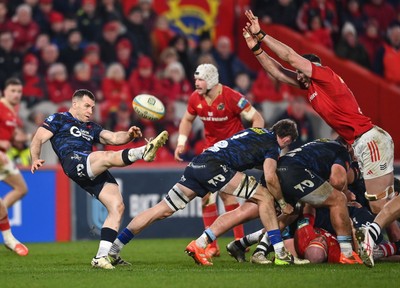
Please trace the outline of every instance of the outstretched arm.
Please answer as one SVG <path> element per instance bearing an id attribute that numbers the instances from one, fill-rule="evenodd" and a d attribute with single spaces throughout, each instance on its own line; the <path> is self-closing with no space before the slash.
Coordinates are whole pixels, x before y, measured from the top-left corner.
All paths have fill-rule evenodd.
<path id="1" fill-rule="evenodd" d="M 183 159 L 179 156 L 184 152 L 187 139 L 188 138 L 193 125 L 193 122 L 196 117 L 197 116 L 190 114 L 187 110 L 181 120 L 179 127 L 179 134 L 177 142 L 177 146 L 175 150 L 174 156 L 176 161 L 183 161 Z"/>
<path id="2" fill-rule="evenodd" d="M 41 149 L 42 145 L 50 139 L 53 135 L 53 133 L 46 129 L 42 127 L 39 127 L 36 132 L 33 138 L 32 139 L 30 146 L 31 159 L 32 163 L 31 168 L 31 172 L 33 173 L 40 168 L 44 164 L 45 160 L 41 159 L 40 158 Z"/>
<path id="3" fill-rule="evenodd" d="M 142 133 L 139 127 L 133 126 L 131 127 L 130 127 L 128 131 L 124 131 L 114 132 L 107 130 L 102 130 L 100 134 L 100 141 L 102 144 L 115 145 L 122 145 L 127 143 L 133 140 L 133 139 L 142 137 Z"/>
<path id="4" fill-rule="evenodd" d="M 289 64 L 295 69 L 300 71 L 304 73 L 307 77 L 311 77 L 312 73 L 312 65 L 310 61 L 304 58 L 296 52 L 290 47 L 267 34 L 262 31 L 258 22 L 258 17 L 254 16 L 251 10 L 246 10 L 245 14 L 250 22 L 246 23 L 246 27 L 248 31 L 258 39 L 258 41 L 262 41 L 264 43 L 281 59 Z"/>

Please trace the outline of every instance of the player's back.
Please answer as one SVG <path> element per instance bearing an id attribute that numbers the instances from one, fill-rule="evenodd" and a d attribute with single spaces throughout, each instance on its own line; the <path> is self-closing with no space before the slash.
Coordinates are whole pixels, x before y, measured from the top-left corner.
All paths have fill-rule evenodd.
<path id="1" fill-rule="evenodd" d="M 307 143 L 300 147 L 290 151 L 282 157 L 280 159 L 278 163 L 278 167 L 289 167 L 292 165 L 300 166 L 309 169 L 313 171 L 323 178 L 328 179 L 331 172 L 331 168 L 333 164 L 340 164 L 344 166 L 346 162 L 350 162 L 350 156 L 346 148 L 337 142 L 332 140 L 327 140 L 318 140 Z"/>
<path id="2" fill-rule="evenodd" d="M 259 166 L 261 166 L 266 158 L 272 158 L 277 160 L 280 152 L 280 148 L 274 133 L 264 128 L 248 128 L 240 132 L 225 140 L 218 142 L 211 147 L 205 150 L 202 154 L 197 157 L 198 159 L 211 158 L 218 159 L 238 171 L 242 171 Z"/>

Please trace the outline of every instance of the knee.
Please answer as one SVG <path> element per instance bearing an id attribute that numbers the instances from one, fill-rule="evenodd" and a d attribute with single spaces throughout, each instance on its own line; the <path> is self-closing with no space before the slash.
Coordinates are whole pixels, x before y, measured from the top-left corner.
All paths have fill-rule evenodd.
<path id="1" fill-rule="evenodd" d="M 28 189 L 26 183 L 23 183 L 16 188 L 16 189 L 21 196 L 21 197 L 25 196 L 28 192 Z"/>

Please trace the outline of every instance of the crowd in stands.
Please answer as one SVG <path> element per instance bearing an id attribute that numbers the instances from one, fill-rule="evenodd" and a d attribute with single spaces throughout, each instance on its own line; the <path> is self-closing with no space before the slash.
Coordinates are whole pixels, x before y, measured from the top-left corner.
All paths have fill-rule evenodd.
<path id="1" fill-rule="evenodd" d="M 187 100 L 194 88 L 193 73 L 198 64 L 213 63 L 219 68 L 220 82 L 242 92 L 263 114 L 268 126 L 284 116 L 295 118 L 300 127 L 301 140 L 305 142 L 320 136 L 313 120 L 314 115 L 289 87 L 279 83 L 261 71 L 252 71 L 236 56 L 234 46 L 229 37 L 223 36 L 213 40 L 209 31 L 204 31 L 196 41 L 171 29 L 166 18 L 156 13 L 152 5 L 152 0 L 138 0 L 138 4 L 125 13 L 120 0 L 0 0 L 0 89 L 8 77 L 15 76 L 20 78 L 24 85 L 20 115 L 25 124 L 25 133 L 32 134 L 44 119 L 50 114 L 68 109 L 73 91 L 82 88 L 92 90 L 97 99 L 96 122 L 113 131 L 124 130 L 133 125 L 141 126 L 146 137 L 153 137 L 166 128 L 171 135 L 169 145 L 158 160 L 172 160 L 179 121 L 185 110 Z M 333 51 L 340 57 L 351 60 L 392 82 L 400 85 L 400 0 L 302 0 L 253 0 L 251 7 L 263 23 L 282 24 L 302 33 L 313 42 L 318 43 Z M 157 122 L 151 122 L 138 118 L 132 110 L 131 100 L 140 93 L 149 93 L 157 96 L 165 103 L 167 111 L 165 119 Z M 202 129 L 194 129 L 186 157 L 188 161 L 197 151 L 201 151 Z"/>

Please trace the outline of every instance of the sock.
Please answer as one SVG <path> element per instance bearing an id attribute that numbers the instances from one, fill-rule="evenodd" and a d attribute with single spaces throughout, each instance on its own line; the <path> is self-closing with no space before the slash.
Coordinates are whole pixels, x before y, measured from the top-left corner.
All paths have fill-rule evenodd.
<path id="1" fill-rule="evenodd" d="M 196 245 L 204 249 L 206 248 L 208 244 L 212 242 L 209 242 L 209 238 L 205 232 L 204 231 L 200 237 L 196 239 Z"/>
<path id="2" fill-rule="evenodd" d="M 376 242 L 381 232 L 381 227 L 376 223 L 374 222 L 367 227 L 371 229 L 368 229 L 368 230 L 371 236 L 374 241 L 375 242 Z"/>
<path id="3" fill-rule="evenodd" d="M 341 253 L 343 253 L 345 257 L 351 257 L 352 255 L 353 250 L 352 247 L 352 236 L 344 235 L 339 236 L 338 234 L 337 238 L 340 247 Z"/>
<path id="4" fill-rule="evenodd" d="M 132 163 L 138 160 L 142 159 L 143 154 L 146 146 L 141 146 L 141 147 L 129 149 L 128 156 L 129 160 L 133 162 Z"/>
<path id="5" fill-rule="evenodd" d="M 212 204 L 205 206 L 202 207 L 203 221 L 205 228 L 207 228 L 212 225 L 214 221 L 218 218 L 218 213 L 217 206 L 214 202 L 214 204 Z M 213 241 L 210 245 L 211 245 L 211 247 L 217 248 L 217 241 Z"/>
<path id="6" fill-rule="evenodd" d="M 16 244 L 20 243 L 12 234 L 9 222 L 8 216 L 7 214 L 4 218 L 0 219 L 0 230 L 2 234 L 4 242 L 5 245 L 11 249 L 14 249 L 16 245 Z"/>
<path id="7" fill-rule="evenodd" d="M 114 254 L 115 255 L 119 254 L 123 247 L 127 244 L 134 238 L 134 234 L 127 228 L 125 228 L 118 236 L 115 240 L 110 249 L 110 254 Z"/>
<path id="8" fill-rule="evenodd" d="M 8 220 L 8 216 L 7 214 L 4 218 L 0 219 L 0 231 L 10 230 L 8 229 L 10 229 L 9 218 Z"/>
<path id="9" fill-rule="evenodd" d="M 284 247 L 283 242 L 281 235 L 281 233 L 279 229 L 274 229 L 276 230 L 271 230 L 267 232 L 269 239 L 274 248 L 276 254 L 277 252 L 277 254 L 281 253 Z"/>
<path id="10" fill-rule="evenodd" d="M 235 239 L 239 239 L 243 237 L 244 237 L 244 227 L 241 223 L 233 228 L 234 237 Z M 232 211 L 240 206 L 237 202 L 236 204 L 230 205 L 228 205 L 224 206 L 226 212 Z"/>
<path id="11" fill-rule="evenodd" d="M 253 252 L 255 253 L 261 251 L 266 255 L 267 253 L 268 248 L 271 244 L 271 243 L 267 235 L 267 233 L 265 233 L 262 238 L 260 242 L 257 246 L 255 251 Z"/>
<path id="12" fill-rule="evenodd" d="M 101 239 L 96 257 L 97 258 L 103 257 L 108 255 L 108 251 L 109 252 L 112 245 L 117 236 L 117 231 L 107 227 L 105 227 L 101 229 Z"/>
<path id="13" fill-rule="evenodd" d="M 380 250 L 382 250 L 384 254 L 383 257 L 387 257 L 389 256 L 396 255 L 397 249 L 396 244 L 394 243 L 386 243 L 384 244 L 380 244 L 378 245 Z"/>
<path id="14" fill-rule="evenodd" d="M 253 245 L 259 242 L 260 240 L 260 238 L 263 234 L 263 229 L 261 229 L 253 233 L 247 235 L 239 240 L 240 243 L 243 248 L 244 246 L 244 249 Z"/>

